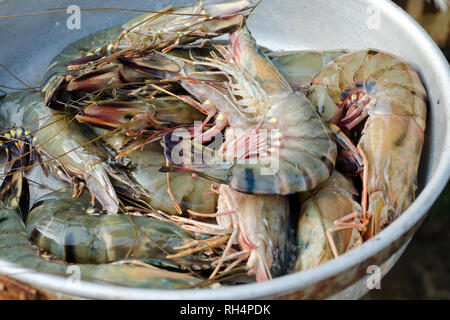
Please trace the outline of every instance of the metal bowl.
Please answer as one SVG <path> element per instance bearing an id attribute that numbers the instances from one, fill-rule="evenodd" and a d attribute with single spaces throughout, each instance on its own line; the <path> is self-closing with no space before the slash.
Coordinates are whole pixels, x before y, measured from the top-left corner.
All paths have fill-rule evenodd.
<path id="1" fill-rule="evenodd" d="M 382 275 L 386 274 L 400 256 L 448 180 L 450 173 L 450 116 L 449 65 L 437 46 L 416 22 L 390 1 L 376 0 L 272 0 L 262 2 L 248 21 L 250 28 L 260 45 L 276 50 L 313 49 L 359 49 L 376 48 L 395 54 L 413 63 L 422 76 L 430 97 L 429 111 L 426 134 L 426 140 L 419 172 L 419 195 L 412 205 L 391 225 L 375 237 L 358 248 L 313 269 L 280 277 L 267 282 L 218 289 L 184 290 L 175 291 L 139 289 L 83 282 L 77 287 L 67 287 L 66 278 L 28 270 L 12 265 L 6 261 L 0 261 L 0 273 L 37 287 L 74 296 L 87 298 L 130 299 L 228 299 L 281 298 L 358 298 L 367 292 L 367 268 L 372 265 L 380 266 Z M 81 16 L 81 30 L 66 29 L 67 14 L 63 13 L 5 19 L 0 19 L 0 41 L 2 45 L 0 61 L 23 80 L 37 84 L 53 56 L 70 43 L 91 33 L 123 22 L 137 14 L 112 10 L 83 12 Z M 42 11 L 46 8 L 67 8 L 72 2 L 63 0 L 53 1 L 0 0 L 0 15 Z M 171 4 L 178 6 L 191 4 L 193 1 L 170 0 L 160 1 L 134 0 L 131 8 L 155 10 Z M 76 1 L 80 7 L 122 7 L 124 2 L 119 0 L 97 1 Z M 0 83 L 12 86 L 19 84 L 6 73 L 0 72 Z"/>

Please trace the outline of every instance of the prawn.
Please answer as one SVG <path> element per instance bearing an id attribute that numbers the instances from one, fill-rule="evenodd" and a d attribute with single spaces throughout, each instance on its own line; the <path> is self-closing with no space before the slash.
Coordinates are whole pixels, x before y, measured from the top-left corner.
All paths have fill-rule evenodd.
<path id="1" fill-rule="evenodd" d="M 30 244 L 22 218 L 23 212 L 21 208 L 28 209 L 26 199 L 28 199 L 27 190 L 28 183 L 21 170 L 15 170 L 6 183 L 4 182 L 0 190 L 0 258 L 33 270 L 70 277 L 70 268 L 79 267 L 81 279 L 87 281 L 94 281 L 102 283 L 111 283 L 133 287 L 169 289 L 184 288 L 194 286 L 201 280 L 186 273 L 172 272 L 145 264 L 69 264 L 59 261 L 49 260 L 38 254 L 37 250 Z"/>
<path id="2" fill-rule="evenodd" d="M 247 29 L 243 28 L 230 35 L 233 54 L 224 47 L 216 46 L 224 58 L 215 55 L 210 59 L 189 63 L 161 53 L 155 53 L 152 59 L 161 59 L 171 65 L 178 65 L 178 72 L 165 71 L 161 76 L 167 79 L 181 78 L 178 82 L 199 101 L 198 106 L 208 113 L 207 121 L 216 115 L 215 125 L 195 138 L 193 142 L 184 140 L 179 144 L 184 153 L 181 158 L 173 152 L 174 142 L 181 137 L 169 133 L 165 139 L 167 157 L 175 168 L 187 169 L 244 193 L 259 194 L 277 194 L 286 195 L 312 189 L 329 176 L 334 167 L 336 156 L 336 146 L 327 127 L 322 121 L 318 113 L 304 95 L 295 95 L 289 85 L 270 62 L 260 51 Z M 200 144 L 213 138 L 229 124 L 231 130 L 243 130 L 231 140 L 225 142 L 217 152 L 205 152 L 205 147 Z M 218 70 L 230 80 L 221 84 L 213 83 L 195 77 L 200 73 L 192 69 L 192 65 L 205 66 Z M 192 155 L 211 153 L 210 163 L 197 164 L 192 159 Z M 231 149 L 245 150 L 244 159 L 251 160 L 238 163 L 233 152 L 226 152 Z M 247 148 L 252 133 L 257 136 L 254 144 Z M 207 77 L 212 71 L 204 71 Z M 264 139 L 263 134 L 268 132 L 268 136 Z"/>
<path id="3" fill-rule="evenodd" d="M 336 226 L 334 221 L 348 221 L 352 216 L 355 223 L 359 223 L 358 217 L 361 210 L 359 203 L 355 201 L 358 193 L 350 180 L 335 170 L 329 179 L 324 182 L 311 192 L 299 194 L 298 199 L 301 204 L 300 212 L 300 216 L 297 227 L 297 234 L 298 256 L 295 269 L 298 271 L 309 269 L 340 255 L 361 244 L 363 240 L 357 227 L 348 228 L 347 226 Z"/>
<path id="4" fill-rule="evenodd" d="M 325 67 L 314 79 L 308 96 L 327 122 L 335 124 L 347 134 L 351 135 L 360 156 L 363 160 L 363 170 L 361 174 L 363 182 L 362 204 L 362 219 L 368 219 L 369 223 L 365 237 L 369 238 L 378 233 L 402 213 L 414 199 L 415 184 L 424 137 L 427 108 L 427 93 L 418 74 L 410 64 L 392 55 L 374 50 L 367 50 L 346 54 L 336 59 Z"/>

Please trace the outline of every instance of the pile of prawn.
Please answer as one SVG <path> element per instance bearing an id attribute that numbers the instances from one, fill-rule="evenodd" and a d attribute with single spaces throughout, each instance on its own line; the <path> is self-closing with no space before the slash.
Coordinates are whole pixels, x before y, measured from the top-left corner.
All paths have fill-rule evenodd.
<path id="1" fill-rule="evenodd" d="M 315 52 L 311 51 L 273 52 L 258 46 L 245 23 L 253 8 L 248 0 L 239 0 L 211 5 L 200 3 L 184 8 L 169 8 L 141 16 L 121 26 L 98 32 L 68 46 L 51 63 L 39 92 L 12 92 L 0 99 L 1 148 L 5 155 L 3 183 L 0 187 L 0 258 L 40 271 L 65 275 L 69 266 L 78 265 L 83 280 L 150 288 L 182 288 L 215 287 L 267 280 L 288 273 L 309 269 L 345 253 L 382 231 L 414 201 L 417 171 L 424 139 L 427 104 L 427 93 L 417 73 L 410 64 L 395 56 L 376 50 Z M 30 205 L 30 183 L 48 187 L 56 176 L 64 188 L 52 190 Z M 39 181 L 33 181 L 30 176 L 38 169 L 41 173 Z M 211 39 L 226 34 L 230 41 L 216 41 Z"/>

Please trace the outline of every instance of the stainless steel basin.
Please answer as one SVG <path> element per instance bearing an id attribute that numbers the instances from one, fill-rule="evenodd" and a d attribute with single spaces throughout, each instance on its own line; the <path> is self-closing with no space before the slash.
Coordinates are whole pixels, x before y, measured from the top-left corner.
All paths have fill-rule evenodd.
<path id="1" fill-rule="evenodd" d="M 376 48 L 395 54 L 413 63 L 422 76 L 430 96 L 430 104 L 425 143 L 419 175 L 419 192 L 417 198 L 401 217 L 378 235 L 358 248 L 313 269 L 280 277 L 267 282 L 217 289 L 185 290 L 173 291 L 138 289 L 83 282 L 77 288 L 68 288 L 63 277 L 24 270 L 5 261 L 0 261 L 0 273 L 41 288 L 85 298 L 130 299 L 236 299 L 263 298 L 357 298 L 367 292 L 367 268 L 372 265 L 380 266 L 382 274 L 386 274 L 400 256 L 450 177 L 450 73 L 449 66 L 439 49 L 416 22 L 390 1 L 377 0 L 265 0 L 248 21 L 251 29 L 259 44 L 275 50 L 314 49 L 355 49 Z M 37 85 L 52 57 L 70 43 L 95 31 L 110 27 L 134 17 L 137 13 L 114 11 L 82 12 L 80 30 L 70 30 L 66 28 L 67 13 L 0 19 L 0 61 L 23 80 Z M 47 8 L 66 8 L 72 2 L 62 0 L 52 1 L 0 0 L 0 15 L 42 11 Z M 192 3 L 192 1 L 173 0 L 169 1 L 136 0 L 128 3 L 129 8 L 156 10 L 171 4 L 178 6 Z M 123 7 L 125 2 L 117 0 L 101 1 L 97 0 L 77 1 L 80 7 Z M 21 86 L 5 72 L 0 70 L 0 83 L 14 87 Z"/>

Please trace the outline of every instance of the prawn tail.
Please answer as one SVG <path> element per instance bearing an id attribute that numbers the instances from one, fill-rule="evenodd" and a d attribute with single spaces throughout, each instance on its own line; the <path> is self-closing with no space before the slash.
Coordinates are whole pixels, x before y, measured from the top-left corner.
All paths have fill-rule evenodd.
<path id="1" fill-rule="evenodd" d="M 183 66 L 179 61 L 169 55 L 154 51 L 150 54 L 142 55 L 138 54 L 123 56 L 118 57 L 117 60 L 124 66 L 141 73 L 150 76 L 163 79 L 167 77 L 167 73 L 171 72 L 175 73 L 180 72 Z"/>
<path id="2" fill-rule="evenodd" d="M 95 164 L 90 167 L 83 175 L 85 181 L 87 186 L 91 193 L 100 203 L 108 212 L 114 214 L 118 212 L 119 205 L 119 201 L 116 193 L 109 178 L 109 176 L 103 164 Z"/>

